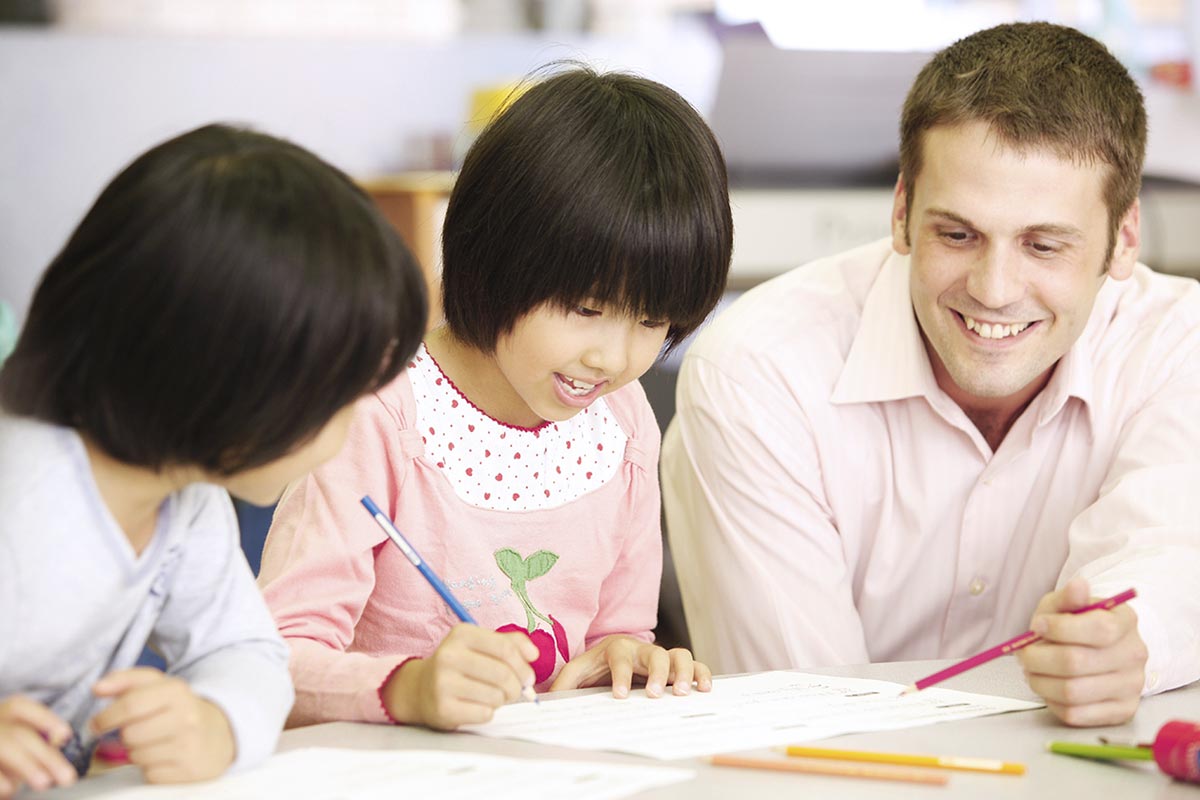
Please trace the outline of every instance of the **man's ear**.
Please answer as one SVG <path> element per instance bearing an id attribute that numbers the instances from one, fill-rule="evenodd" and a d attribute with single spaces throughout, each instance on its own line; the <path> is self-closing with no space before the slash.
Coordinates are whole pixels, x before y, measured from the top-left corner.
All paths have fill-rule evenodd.
<path id="1" fill-rule="evenodd" d="M 1137 261 L 1140 250 L 1140 198 L 1135 200 L 1120 222 L 1116 234 L 1114 248 L 1109 264 L 1108 275 L 1117 280 L 1124 280 L 1130 277 Z"/>
<path id="2" fill-rule="evenodd" d="M 895 186 L 891 219 L 892 244 L 894 251 L 900 255 L 909 255 L 911 249 L 908 230 L 908 220 L 907 197 L 905 181 L 902 173 L 898 178 Z"/>

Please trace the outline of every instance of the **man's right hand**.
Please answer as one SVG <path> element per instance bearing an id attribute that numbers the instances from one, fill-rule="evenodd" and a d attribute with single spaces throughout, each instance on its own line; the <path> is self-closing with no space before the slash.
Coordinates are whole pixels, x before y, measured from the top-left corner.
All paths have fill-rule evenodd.
<path id="1" fill-rule="evenodd" d="M 534 685 L 534 672 L 529 663 L 538 658 L 537 646 L 523 633 L 499 633 L 468 624 L 456 625 L 427 659 L 412 659 L 395 672 L 384 687 L 382 697 L 389 714 L 398 722 L 423 725 L 439 730 L 452 730 L 462 725 L 490 721 L 496 708 L 519 697 L 524 687 Z"/>

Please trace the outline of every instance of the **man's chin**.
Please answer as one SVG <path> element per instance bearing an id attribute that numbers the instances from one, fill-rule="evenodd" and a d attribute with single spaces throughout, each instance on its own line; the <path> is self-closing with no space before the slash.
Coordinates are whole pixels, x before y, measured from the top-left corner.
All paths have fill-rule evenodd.
<path id="1" fill-rule="evenodd" d="M 1025 381 L 1018 377 L 1009 377 L 986 380 L 980 380 L 980 370 L 961 370 L 951 374 L 951 378 L 962 392 L 982 400 L 1001 400 L 1018 394 L 1028 387 L 1032 381 Z"/>

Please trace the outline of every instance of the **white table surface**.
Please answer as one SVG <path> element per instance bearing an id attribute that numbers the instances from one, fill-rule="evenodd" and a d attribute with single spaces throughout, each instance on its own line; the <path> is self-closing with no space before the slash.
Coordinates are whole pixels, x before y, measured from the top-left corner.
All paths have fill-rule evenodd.
<path id="1" fill-rule="evenodd" d="M 281 738 L 279 751 L 313 746 L 370 749 L 435 749 L 488 753 L 515 757 L 587 760 L 621 763 L 681 766 L 696 770 L 696 779 L 642 793 L 637 797 L 666 799 L 739 798 L 761 800 L 777 797 L 896 798 L 922 797 L 1019 798 L 1136 798 L 1148 800 L 1200 799 L 1200 787 L 1170 780 L 1149 763 L 1103 763 L 1050 754 L 1044 747 L 1049 740 L 1095 741 L 1100 734 L 1141 741 L 1150 740 L 1162 724 L 1171 719 L 1200 720 L 1200 684 L 1145 699 L 1133 721 L 1123 726 L 1075 730 L 1061 726 L 1045 708 L 895 731 L 849 735 L 827 740 L 832 747 L 989 758 L 1025 763 L 1029 771 L 1023 777 L 950 771 L 946 787 L 714 767 L 700 760 L 661 761 L 614 753 L 584 751 L 462 734 L 435 733 L 421 728 L 347 723 L 332 723 L 285 731 Z M 1036 700 L 1025 684 L 1015 659 L 999 659 L 949 681 L 946 688 Z M 907 684 L 952 662 L 931 661 L 897 663 L 805 670 L 809 672 L 888 680 Z M 135 769 L 125 767 L 83 780 L 75 786 L 38 795 L 39 800 L 99 797 L 114 788 L 139 783 Z M 543 695 L 543 702 L 553 702 L 553 695 Z"/>

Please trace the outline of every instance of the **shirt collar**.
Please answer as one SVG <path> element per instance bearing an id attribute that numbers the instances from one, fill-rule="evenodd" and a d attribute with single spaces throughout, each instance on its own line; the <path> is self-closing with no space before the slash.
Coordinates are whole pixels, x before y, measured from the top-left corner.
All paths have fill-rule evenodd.
<path id="1" fill-rule="evenodd" d="M 889 401 L 930 394 L 938 390 L 911 303 L 909 258 L 891 251 L 884 262 L 863 306 L 858 329 L 830 399 L 833 404 Z"/>
<path id="2" fill-rule="evenodd" d="M 864 304 L 858 329 L 830 399 L 835 404 L 891 401 L 923 396 L 932 402 L 945 395 L 937 384 L 912 306 L 910 284 L 910 259 L 892 251 L 884 262 Z M 1117 290 L 1109 278 L 1099 294 L 1087 325 L 1079 338 L 1060 360 L 1050 381 L 1039 396 L 1038 426 L 1048 423 L 1064 407 L 1071 396 L 1082 400 L 1091 424 L 1095 378 L 1092 354 L 1095 342 L 1106 324 Z"/>
<path id="3" fill-rule="evenodd" d="M 1097 296 L 1085 328 L 1073 345 L 1060 360 L 1051 380 L 1043 390 L 1041 408 L 1038 415 L 1038 426 L 1046 424 L 1062 409 L 1070 397 L 1076 397 L 1083 403 L 1091 430 L 1095 430 L 1095 410 L 1093 406 L 1096 380 L 1096 356 L 1099 343 L 1113 316 L 1121 291 L 1120 283 L 1107 277 Z"/>

